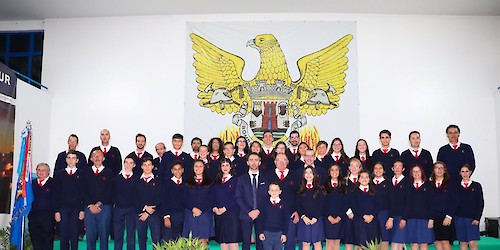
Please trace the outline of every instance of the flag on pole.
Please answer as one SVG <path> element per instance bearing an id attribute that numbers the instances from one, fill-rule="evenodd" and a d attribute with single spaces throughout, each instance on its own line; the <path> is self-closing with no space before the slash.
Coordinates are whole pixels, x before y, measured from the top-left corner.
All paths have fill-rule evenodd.
<path id="1" fill-rule="evenodd" d="M 18 178 L 14 207 L 12 213 L 11 232 L 10 236 L 11 244 L 16 245 L 18 249 L 23 249 L 24 217 L 30 212 L 33 199 L 33 193 L 31 183 L 31 132 L 31 126 L 28 121 L 28 124 L 22 132 L 22 139 L 19 162 L 17 170 Z"/>

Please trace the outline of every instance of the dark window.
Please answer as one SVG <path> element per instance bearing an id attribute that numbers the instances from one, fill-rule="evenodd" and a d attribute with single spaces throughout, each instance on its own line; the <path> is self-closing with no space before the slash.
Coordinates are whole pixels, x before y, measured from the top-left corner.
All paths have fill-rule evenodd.
<path id="1" fill-rule="evenodd" d="M 0 60 L 15 71 L 18 72 L 17 77 L 40 89 L 42 68 L 43 48 L 43 39 L 44 35 L 43 32 L 37 31 L 35 32 L 6 32 L 0 33 Z"/>

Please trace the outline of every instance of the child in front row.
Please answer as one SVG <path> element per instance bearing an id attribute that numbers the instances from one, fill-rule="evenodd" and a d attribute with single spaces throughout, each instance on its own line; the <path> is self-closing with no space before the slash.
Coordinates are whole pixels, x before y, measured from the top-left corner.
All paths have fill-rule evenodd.
<path id="1" fill-rule="evenodd" d="M 288 208 L 285 203 L 281 201 L 280 195 L 282 191 L 278 183 L 273 182 L 270 183 L 268 192 L 270 196 L 269 200 L 264 201 L 260 209 L 261 213 L 259 216 L 261 218 L 258 222 L 257 226 L 259 234 L 259 238 L 263 241 L 264 250 L 281 250 L 287 239 L 286 234 L 288 229 L 289 219 L 289 215 Z"/>
<path id="2" fill-rule="evenodd" d="M 302 242 L 303 249 L 310 249 L 311 242 L 313 245 L 315 250 L 321 250 L 322 246 L 321 242 L 325 239 L 323 217 L 323 213 L 325 197 L 326 192 L 320 182 L 320 180 L 315 168 L 311 166 L 307 166 L 304 170 L 302 179 L 297 196 L 296 203 L 297 211 L 300 217 L 298 224 L 297 239 Z"/>

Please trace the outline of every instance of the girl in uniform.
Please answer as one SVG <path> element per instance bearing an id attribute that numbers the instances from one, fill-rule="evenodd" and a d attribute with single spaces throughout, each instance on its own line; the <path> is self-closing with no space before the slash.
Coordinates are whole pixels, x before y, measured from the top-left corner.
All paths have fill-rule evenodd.
<path id="1" fill-rule="evenodd" d="M 445 163 L 438 160 L 434 165 L 431 178 L 434 189 L 434 198 L 433 202 L 434 206 L 433 216 L 434 222 L 435 246 L 437 250 L 450 250 L 451 248 L 450 242 L 452 243 L 456 238 L 456 234 L 454 224 L 452 220 L 456 210 L 457 205 L 456 188 L 450 181 L 449 175 Z"/>
<path id="2" fill-rule="evenodd" d="M 237 182 L 238 180 L 235 176 L 235 170 L 230 160 L 226 158 L 221 159 L 221 163 L 216 181 L 214 186 L 215 198 L 215 206 L 212 210 L 215 214 L 215 230 L 217 243 L 219 242 L 221 250 L 238 250 L 238 244 L 241 240 L 240 232 L 239 213 L 239 207 L 235 198 Z"/>
<path id="3" fill-rule="evenodd" d="M 457 238 L 460 243 L 460 249 L 467 249 L 468 246 L 472 250 L 478 249 L 477 243 L 480 239 L 479 226 L 479 221 L 482 215 L 484 207 L 484 199 L 481 184 L 470 179 L 472 173 L 472 169 L 468 164 L 464 164 L 460 169 L 460 175 L 462 179 L 460 185 L 457 189 L 458 205 L 454 218 Z"/>
<path id="4" fill-rule="evenodd" d="M 390 191 L 390 195 L 389 218 L 386 223 L 386 227 L 388 230 L 392 229 L 392 238 L 391 249 L 398 250 L 404 249 L 404 245 L 407 241 L 406 222 L 408 216 L 411 196 L 409 194 L 411 183 L 403 174 L 404 169 L 402 161 L 396 160 L 393 164 L 392 171 L 395 173 L 391 180 Z"/>
<path id="5" fill-rule="evenodd" d="M 354 157 L 355 157 L 361 160 L 363 169 L 364 170 L 371 172 L 373 171 L 372 166 L 373 168 L 373 164 L 369 149 L 367 142 L 363 139 L 359 139 L 356 144 L 356 147 Z"/>
<path id="6" fill-rule="evenodd" d="M 331 144 L 330 149 L 328 153 L 331 156 L 335 163 L 337 163 L 340 167 L 343 173 L 344 175 L 345 173 L 346 175 L 349 164 L 349 158 L 346 154 L 344 150 L 343 141 L 339 138 L 334 138 Z"/>
<path id="7" fill-rule="evenodd" d="M 333 159 L 329 153 L 328 155 L 328 143 L 325 141 L 319 141 L 316 146 L 317 159 L 315 161 L 315 166 L 317 166 L 321 167 L 326 170 L 327 170 L 331 167 L 334 162 Z"/>
<path id="8" fill-rule="evenodd" d="M 349 197 L 349 204 L 351 211 L 348 216 L 354 223 L 354 242 L 359 248 L 366 247 L 367 243 L 374 242 L 378 237 L 378 230 L 377 213 L 375 197 L 376 191 L 373 184 L 371 183 L 369 173 L 366 171 L 362 171 L 359 175 L 359 181 L 356 188 Z"/>
<path id="9" fill-rule="evenodd" d="M 313 244 L 315 250 L 321 250 L 322 248 L 321 242 L 325 239 L 323 221 L 323 213 L 325 197 L 325 188 L 320 184 L 319 176 L 316 172 L 315 168 L 311 166 L 307 166 L 304 170 L 303 176 L 296 199 L 297 207 L 297 211 L 300 217 L 298 224 L 297 239 L 302 242 L 302 249 L 310 249 L 310 245 Z"/>
<path id="10" fill-rule="evenodd" d="M 359 159 L 353 157 L 349 161 L 349 165 L 347 179 L 346 181 L 347 185 L 347 193 L 348 199 L 356 189 L 358 188 L 359 176 L 361 169 L 361 163 Z M 344 224 L 344 236 L 342 241 L 345 245 L 346 249 L 348 250 L 352 249 L 355 243 L 355 239 L 354 222 L 350 217 Z M 352 210 L 351 208 L 348 209 Z"/>
<path id="11" fill-rule="evenodd" d="M 428 244 L 434 243 L 434 233 L 433 229 L 434 225 L 433 214 L 433 203 L 434 199 L 433 194 L 434 189 L 431 182 L 428 182 L 423 169 L 419 164 L 412 167 L 410 172 L 412 176 L 413 184 L 410 188 L 410 192 L 409 196 L 411 196 L 410 210 L 407 223 L 407 231 L 408 241 L 411 245 L 412 250 L 423 249 L 428 249 Z"/>
<path id="12" fill-rule="evenodd" d="M 390 193 L 390 180 L 385 179 L 384 173 L 384 168 L 381 163 L 377 162 L 373 167 L 373 182 L 377 191 L 376 200 L 376 205 L 378 209 L 378 220 L 380 233 L 381 243 L 381 250 L 388 250 L 389 242 L 391 242 L 392 231 L 386 228 L 386 223 L 389 217 Z"/>
<path id="13" fill-rule="evenodd" d="M 193 238 L 199 238 L 204 245 L 208 245 L 208 239 L 214 235 L 213 222 L 213 214 L 212 209 L 214 206 L 214 200 L 212 180 L 207 175 L 204 164 L 202 160 L 194 160 L 193 172 L 191 173 L 186 181 L 185 196 L 184 201 L 186 210 L 185 213 L 183 232 L 182 237 L 188 237 L 191 233 Z"/>
<path id="14" fill-rule="evenodd" d="M 325 187 L 326 192 L 327 192 L 325 204 L 324 219 L 324 226 L 326 241 L 326 249 L 331 250 L 340 250 L 340 244 L 343 234 L 343 226 L 347 219 L 346 212 L 347 210 L 346 187 L 340 168 L 337 164 L 333 164 L 329 169 L 329 173 Z"/>

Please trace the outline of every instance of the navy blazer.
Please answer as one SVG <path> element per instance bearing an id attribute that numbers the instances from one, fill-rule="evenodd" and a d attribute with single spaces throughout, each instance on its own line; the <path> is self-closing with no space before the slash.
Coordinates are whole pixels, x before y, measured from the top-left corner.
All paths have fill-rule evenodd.
<path id="1" fill-rule="evenodd" d="M 236 200 L 240 208 L 240 219 L 250 221 L 251 219 L 248 215 L 249 212 L 253 210 L 253 198 L 252 183 L 250 175 L 248 173 L 238 177 L 238 180 L 236 192 Z M 260 207 L 263 201 L 268 198 L 268 190 L 269 182 L 267 178 L 263 172 L 259 171 L 258 181 L 257 200 L 257 207 Z"/>

